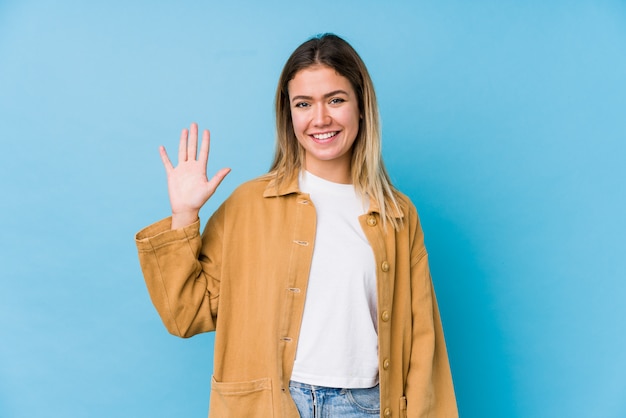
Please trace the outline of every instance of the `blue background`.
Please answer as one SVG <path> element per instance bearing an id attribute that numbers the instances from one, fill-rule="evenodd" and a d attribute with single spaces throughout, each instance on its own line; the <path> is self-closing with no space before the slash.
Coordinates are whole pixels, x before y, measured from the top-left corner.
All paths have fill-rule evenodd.
<path id="1" fill-rule="evenodd" d="M 282 65 L 295 47 L 315 33 L 333 31 L 348 39 L 366 60 L 377 88 L 384 127 L 384 155 L 393 180 L 418 206 L 426 235 L 462 417 L 626 417 L 625 249 L 626 215 L 626 1 L 411 1 L 221 2 L 109 1 L 105 2 L 0 0 L 0 234 L 0 417 L 206 417 L 214 337 L 208 333 L 185 341 L 168 335 L 149 300 L 137 262 L 133 236 L 142 227 L 169 214 L 165 177 L 156 148 L 162 143 L 175 153 L 179 131 L 193 121 L 212 129 L 211 173 L 225 165 L 234 169 L 202 214 L 203 220 L 238 184 L 267 170 L 273 153 L 273 93 Z"/>

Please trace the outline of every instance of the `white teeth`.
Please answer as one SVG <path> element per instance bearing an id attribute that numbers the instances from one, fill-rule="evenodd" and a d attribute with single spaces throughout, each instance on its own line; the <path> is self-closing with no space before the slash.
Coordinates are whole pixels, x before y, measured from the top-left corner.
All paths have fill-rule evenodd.
<path id="1" fill-rule="evenodd" d="M 322 140 L 327 139 L 337 134 L 337 132 L 327 132 L 329 133 L 317 134 L 313 134 L 313 136 L 314 138 Z"/>

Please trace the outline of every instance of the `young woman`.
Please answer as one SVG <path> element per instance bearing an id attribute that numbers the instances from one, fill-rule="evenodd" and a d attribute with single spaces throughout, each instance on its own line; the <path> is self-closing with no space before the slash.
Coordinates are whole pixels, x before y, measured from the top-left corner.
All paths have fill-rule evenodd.
<path id="1" fill-rule="evenodd" d="M 217 329 L 209 416 L 221 418 L 288 417 L 458 417 L 443 334 L 418 216 L 410 200 L 393 187 L 383 165 L 378 110 L 372 81 L 362 60 L 348 43 L 331 33 L 308 40 L 293 52 L 282 71 L 276 94 L 277 147 L 270 173 L 239 186 L 211 217 L 201 235 L 198 212 L 230 170 L 222 168 L 210 181 L 206 175 L 209 147 L 209 132 L 204 130 L 197 158 L 198 127 L 194 124 L 181 135 L 176 168 L 161 147 L 161 155 L 167 174 L 172 216 L 142 230 L 136 236 L 139 258 L 150 295 L 168 331 L 177 336 L 186 337 Z"/>

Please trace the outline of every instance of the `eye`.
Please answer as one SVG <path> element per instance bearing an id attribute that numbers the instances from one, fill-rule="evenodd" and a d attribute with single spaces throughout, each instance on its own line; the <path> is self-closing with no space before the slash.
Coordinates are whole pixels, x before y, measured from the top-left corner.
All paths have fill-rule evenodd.
<path id="1" fill-rule="evenodd" d="M 299 102 L 295 104 L 294 107 L 299 108 L 305 108 L 309 106 L 310 105 L 306 102 Z"/>
<path id="2" fill-rule="evenodd" d="M 339 104 L 345 102 L 345 100 L 341 98 L 334 98 L 330 100 L 330 104 Z"/>

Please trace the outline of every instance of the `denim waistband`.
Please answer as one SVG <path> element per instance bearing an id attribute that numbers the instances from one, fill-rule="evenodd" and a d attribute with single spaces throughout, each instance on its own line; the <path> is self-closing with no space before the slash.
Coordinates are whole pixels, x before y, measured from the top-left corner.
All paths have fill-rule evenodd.
<path id="1" fill-rule="evenodd" d="M 309 390 L 314 391 L 328 390 L 330 391 L 335 390 L 339 391 L 347 389 L 370 389 L 368 388 L 337 388 L 321 386 L 313 385 L 308 384 L 295 381 L 294 382 L 293 380 L 289 382 L 289 387 L 293 388 L 297 388 Z M 372 387 L 378 387 L 378 384 L 376 384 L 376 385 Z"/>

